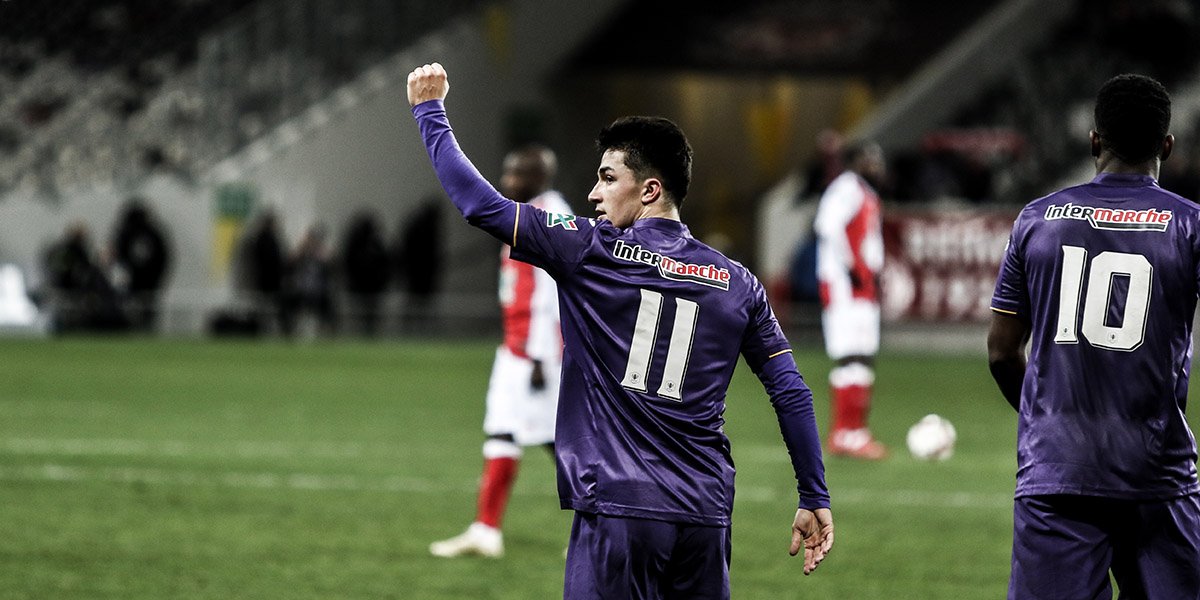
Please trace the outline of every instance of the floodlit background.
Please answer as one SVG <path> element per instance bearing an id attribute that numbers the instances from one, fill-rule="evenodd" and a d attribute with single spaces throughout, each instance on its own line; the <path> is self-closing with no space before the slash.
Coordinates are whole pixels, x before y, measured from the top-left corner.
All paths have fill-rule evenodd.
<path id="1" fill-rule="evenodd" d="M 679 122 L 695 148 L 694 180 L 682 217 L 696 236 L 747 265 L 766 283 L 825 419 L 827 393 L 813 277 L 811 222 L 822 183 L 837 170 L 838 144 L 872 138 L 887 153 L 883 351 L 873 425 L 896 453 L 879 465 L 830 460 L 828 468 L 840 530 L 834 555 L 809 579 L 785 553 L 792 476 L 762 388 L 742 368 L 730 393 L 728 428 L 740 470 L 732 572 L 735 598 L 998 598 L 1006 585 L 1014 456 L 1012 414 L 989 382 L 982 354 L 988 300 L 1011 219 L 1026 201 L 1093 176 L 1087 141 L 1094 92 L 1112 75 L 1134 71 L 1158 77 L 1173 94 L 1176 146 L 1160 184 L 1191 199 L 1200 197 L 1200 10 L 1189 0 L 745 0 L 740 2 L 507 0 L 1 0 L 0 5 L 0 498 L 0 597 L 546 598 L 559 594 L 568 515 L 557 510 L 550 458 L 530 453 L 510 509 L 504 561 L 439 561 L 426 556 L 427 543 L 457 532 L 471 516 L 490 350 L 499 340 L 495 241 L 463 224 L 440 191 L 408 110 L 403 77 L 415 66 L 437 60 L 451 74 L 448 112 L 465 151 L 493 182 L 506 149 L 536 140 L 559 152 L 558 186 L 574 209 L 584 214 L 597 160 L 591 141 L 600 127 L 625 114 L 657 114 Z M 929 411 L 946 415 L 959 427 L 960 451 L 946 464 L 919 464 L 902 451 L 904 430 Z M 131 257 L 150 253 L 154 269 L 131 269 Z M 149 228 L 161 245 L 129 242 Z"/>

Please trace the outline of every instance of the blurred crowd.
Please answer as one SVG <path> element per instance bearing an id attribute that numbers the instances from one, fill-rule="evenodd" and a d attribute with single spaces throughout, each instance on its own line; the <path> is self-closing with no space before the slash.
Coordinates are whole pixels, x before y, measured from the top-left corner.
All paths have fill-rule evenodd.
<path id="1" fill-rule="evenodd" d="M 59 0 L 55 2 L 7 1 L 0 19 L 0 171 L 0 197 L 11 190 L 56 201 L 69 196 L 72 188 L 118 188 L 157 173 L 191 178 L 302 111 L 415 38 L 427 25 L 474 8 L 481 0 L 442 0 L 438 2 L 381 2 L 374 0 Z"/>
<path id="2" fill-rule="evenodd" d="M 263 210 L 244 231 L 233 256 L 234 304 L 217 310 L 209 319 L 209 332 L 220 335 L 329 336 L 343 334 L 373 337 L 390 328 L 419 333 L 430 318 L 433 300 L 440 287 L 443 256 L 438 199 L 430 199 L 402 221 L 394 240 L 388 243 L 377 215 L 364 210 L 351 219 L 334 245 L 324 225 L 313 224 L 290 246 L 281 230 L 276 213 Z M 43 254 L 43 285 L 30 294 L 50 319 L 53 332 L 154 332 L 161 326 L 163 294 L 170 281 L 173 253 L 170 233 L 142 198 L 130 198 L 109 238 L 99 243 L 84 222 L 73 223 Z M 385 303 L 393 289 L 404 303 L 400 310 L 389 310 Z M 387 320 L 397 314 L 395 324 Z"/>
<path id="3" fill-rule="evenodd" d="M 201 108 L 195 94 L 180 94 L 180 84 L 168 84 L 195 63 L 200 36 L 251 2 L 247 0 L 105 0 L 101 2 L 67 0 L 53 3 L 13 2 L 6 4 L 0 24 L 0 87 L 6 94 L 0 101 L 0 190 L 22 188 L 55 197 L 66 188 L 83 184 L 115 185 L 163 167 L 178 173 L 191 158 L 188 142 L 193 142 Z"/>
<path id="4" fill-rule="evenodd" d="M 309 227 L 291 251 L 285 251 L 276 214 L 267 210 L 258 216 L 241 243 L 235 265 L 235 286 L 241 301 L 241 309 L 225 310 L 215 316 L 210 326 L 214 333 L 255 335 L 272 333 L 287 337 L 299 334 L 327 336 L 342 333 L 374 337 L 389 326 L 384 318 L 397 313 L 399 322 L 390 324 L 405 332 L 418 331 L 429 318 L 432 301 L 440 287 L 443 257 L 438 199 L 430 199 L 403 222 L 393 243 L 386 242 L 377 216 L 363 211 L 350 220 L 336 250 L 331 247 L 326 230 L 320 223 Z M 385 303 L 392 288 L 401 293 L 405 305 L 395 311 L 386 310 Z"/>
<path id="5" fill-rule="evenodd" d="M 69 226 L 60 240 L 50 246 L 43 255 L 44 286 L 35 292 L 35 299 L 50 314 L 54 329 L 61 331 L 97 331 L 150 330 L 156 320 L 161 292 L 169 273 L 172 257 L 169 239 L 142 199 L 134 198 L 129 201 L 108 243 L 98 247 L 85 224 L 80 221 Z"/>

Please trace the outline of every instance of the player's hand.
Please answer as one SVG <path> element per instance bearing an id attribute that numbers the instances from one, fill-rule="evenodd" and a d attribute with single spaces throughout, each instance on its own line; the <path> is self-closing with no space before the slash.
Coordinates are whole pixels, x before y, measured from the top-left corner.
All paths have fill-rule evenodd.
<path id="1" fill-rule="evenodd" d="M 424 102 L 431 100 L 444 100 L 448 93 L 449 86 L 446 71 L 439 63 L 435 62 L 417 68 L 408 75 L 407 82 L 407 89 L 408 101 L 412 107 Z"/>
<path id="2" fill-rule="evenodd" d="M 831 549 L 834 539 L 834 529 L 831 509 L 821 508 L 814 511 L 798 508 L 792 528 L 792 539 L 789 554 L 793 556 L 798 554 L 802 547 L 804 552 L 804 574 L 807 575 L 814 571 Z"/>
<path id="3" fill-rule="evenodd" d="M 545 373 L 541 361 L 535 359 L 532 363 L 532 369 L 530 382 L 531 390 L 540 391 L 544 389 L 546 385 Z"/>

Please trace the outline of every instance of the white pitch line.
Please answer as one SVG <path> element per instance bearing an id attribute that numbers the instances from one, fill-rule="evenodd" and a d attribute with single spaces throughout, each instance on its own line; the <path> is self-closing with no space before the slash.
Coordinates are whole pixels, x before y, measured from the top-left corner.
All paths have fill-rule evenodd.
<path id="1" fill-rule="evenodd" d="M 1012 494 L 954 491 L 914 490 L 895 490 L 835 489 L 830 492 L 834 503 L 867 504 L 880 504 L 892 506 L 950 508 L 975 508 L 992 509 L 1011 508 L 1013 504 Z"/>
<path id="2" fill-rule="evenodd" d="M 368 446 L 354 442 L 310 442 L 298 443 L 278 441 L 223 441 L 206 443 L 177 440 L 155 440 L 112 438 L 86 438 L 70 439 L 48 438 L 0 438 L 0 454 L 25 455 L 109 456 L 194 458 L 195 457 L 256 459 L 261 458 L 289 459 L 294 458 L 349 459 L 371 456 L 391 456 L 400 454 L 400 443 L 393 447 L 384 445 Z"/>
<path id="3" fill-rule="evenodd" d="M 157 440 L 122 438 L 55 438 L 9 437 L 0 439 L 0 455 L 45 456 L 163 457 L 172 458 L 286 459 L 316 458 L 321 459 L 354 459 L 374 457 L 399 457 L 404 455 L 404 445 L 399 441 L 395 444 L 365 444 L 354 442 L 231 440 L 227 441 Z M 788 455 L 783 445 L 773 446 L 742 444 L 735 451 L 735 459 L 740 463 L 789 463 Z"/>
<path id="4" fill-rule="evenodd" d="M 162 486 L 249 489 L 405 493 L 440 495 L 474 493 L 477 484 L 467 481 L 454 482 L 399 476 L 371 477 L 348 474 L 282 473 L 223 471 L 209 472 L 192 470 L 134 467 L 90 467 L 48 463 L 40 465 L 0 466 L 0 481 L 139 484 Z M 834 505 L 845 504 L 956 509 L 1003 509 L 1011 506 L 1012 500 L 1007 494 L 921 490 L 896 490 L 834 489 L 832 493 Z M 790 494 L 761 486 L 740 486 L 735 494 L 738 502 L 763 503 L 792 502 Z M 548 484 L 545 488 L 513 490 L 519 495 L 551 498 L 557 496 Z"/>
<path id="5" fill-rule="evenodd" d="M 253 473 L 230 471 L 209 472 L 133 467 L 81 467 L 47 464 L 33 467 L 0 467 L 0 480 L 133 483 L 160 485 L 329 491 L 364 491 L 437 494 L 474 492 L 473 481 L 459 484 L 394 476 L 368 479 L 353 475 Z M 400 447 L 381 444 L 369 445 L 353 442 L 228 441 L 206 443 L 193 441 L 114 438 L 0 438 L 0 454 L 28 456 L 77 456 L 270 459 L 351 459 L 375 456 L 400 456 Z M 1011 506 L 1012 500 L 1009 494 L 922 490 L 836 489 L 832 490 L 834 504 L 878 504 L 889 506 L 947 508 L 1001 508 Z M 769 503 L 786 501 L 785 494 L 773 488 L 742 485 L 737 488 L 736 498 L 738 502 Z M 787 455 L 771 446 L 742 445 L 737 454 L 741 462 L 776 462 Z M 518 494 L 553 497 L 553 490 L 517 490 Z"/>
<path id="6" fill-rule="evenodd" d="M 373 478 L 347 474 L 282 473 L 225 471 L 209 472 L 191 470 L 136 467 L 89 467 L 48 463 L 39 465 L 11 466 L 0 466 L 0 480 L 15 481 L 39 481 L 69 483 L 109 483 L 196 487 L 211 487 L 332 491 L 367 491 L 405 493 L 443 493 L 472 492 L 476 487 L 466 484 L 458 486 L 436 481 L 397 476 Z"/>

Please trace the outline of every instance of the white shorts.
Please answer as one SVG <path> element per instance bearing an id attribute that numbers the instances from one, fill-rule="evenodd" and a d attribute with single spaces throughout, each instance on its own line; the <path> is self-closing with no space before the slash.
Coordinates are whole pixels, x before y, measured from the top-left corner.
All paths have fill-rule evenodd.
<path id="1" fill-rule="evenodd" d="M 823 309 L 822 316 L 822 324 L 826 351 L 830 358 L 836 360 L 850 356 L 872 356 L 878 353 L 880 341 L 880 305 L 870 300 L 852 299 L 848 301 L 833 303 Z"/>
<path id="2" fill-rule="evenodd" d="M 515 355 L 502 345 L 497 350 L 486 399 L 486 410 L 483 428 L 486 435 L 512 434 L 516 443 L 523 446 L 544 444 L 553 442 L 561 371 L 560 364 L 542 362 L 546 384 L 542 390 L 533 390 L 530 385 L 532 370 L 532 360 Z"/>

